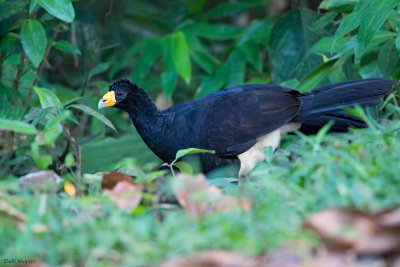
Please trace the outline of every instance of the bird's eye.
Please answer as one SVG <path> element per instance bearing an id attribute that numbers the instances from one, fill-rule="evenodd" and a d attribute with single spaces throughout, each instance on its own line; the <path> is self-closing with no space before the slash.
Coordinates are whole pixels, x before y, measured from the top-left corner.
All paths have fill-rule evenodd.
<path id="1" fill-rule="evenodd" d="M 123 96 L 123 94 L 122 90 L 118 90 L 116 93 L 117 96 L 119 97 Z"/>

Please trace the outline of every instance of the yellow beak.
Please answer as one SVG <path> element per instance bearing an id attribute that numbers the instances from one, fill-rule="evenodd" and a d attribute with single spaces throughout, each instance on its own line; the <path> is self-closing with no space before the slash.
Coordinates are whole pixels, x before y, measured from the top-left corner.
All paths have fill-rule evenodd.
<path id="1" fill-rule="evenodd" d="M 114 91 L 109 91 L 101 98 L 98 104 L 98 109 L 102 109 L 102 108 L 114 106 L 116 103 L 115 95 Z"/>

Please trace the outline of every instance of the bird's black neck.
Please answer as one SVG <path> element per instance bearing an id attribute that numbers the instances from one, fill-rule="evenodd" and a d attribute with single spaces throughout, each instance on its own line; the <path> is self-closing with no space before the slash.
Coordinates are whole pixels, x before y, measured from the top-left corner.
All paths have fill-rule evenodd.
<path id="1" fill-rule="evenodd" d="M 159 111 L 149 96 L 144 90 L 139 90 L 141 91 L 136 91 L 131 99 L 131 105 L 124 110 L 127 111 L 134 125 L 138 132 L 141 136 L 143 140 L 151 150 L 161 158 L 166 153 L 162 153 L 165 149 L 162 144 L 167 142 L 163 142 L 167 137 L 166 131 L 167 125 L 166 119 L 163 113 Z M 167 161 L 168 159 L 163 158 L 164 161 Z"/>
<path id="2" fill-rule="evenodd" d="M 123 108 L 129 113 L 130 117 L 134 123 L 139 122 L 138 120 L 145 120 L 147 119 L 160 117 L 162 115 L 161 113 L 157 108 L 149 96 L 143 89 L 141 89 L 137 91 L 131 96 L 130 105 L 126 107 Z"/>

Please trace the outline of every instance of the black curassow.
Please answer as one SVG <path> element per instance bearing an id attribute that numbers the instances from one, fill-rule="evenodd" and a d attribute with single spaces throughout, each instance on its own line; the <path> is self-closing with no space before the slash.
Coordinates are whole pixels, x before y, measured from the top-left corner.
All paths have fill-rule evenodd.
<path id="1" fill-rule="evenodd" d="M 201 154 L 200 159 L 203 171 L 207 172 L 215 168 L 231 164 L 240 165 L 239 175 L 243 175 L 251 171 L 256 163 L 264 159 L 263 147 L 271 146 L 275 150 L 279 145 L 281 136 L 297 129 L 309 134 L 314 133 L 331 120 L 335 121 L 330 131 L 335 132 L 345 132 L 350 127 L 363 128 L 367 126 L 361 118 L 342 112 L 343 108 L 356 105 L 365 106 L 371 106 L 376 105 L 381 101 L 380 97 L 389 93 L 395 81 L 387 79 L 368 79 L 339 83 L 313 90 L 303 94 L 295 90 L 276 85 L 260 84 L 241 85 L 219 91 L 196 100 L 177 104 L 163 111 L 158 110 L 145 90 L 128 80 L 120 79 L 112 83 L 109 88 L 109 92 L 103 96 L 98 105 L 99 109 L 106 107 L 115 107 L 128 112 L 137 130 L 148 147 L 160 158 L 165 162 L 170 163 L 174 160 L 177 151 L 186 148 L 198 148 L 215 150 L 215 154 Z"/>

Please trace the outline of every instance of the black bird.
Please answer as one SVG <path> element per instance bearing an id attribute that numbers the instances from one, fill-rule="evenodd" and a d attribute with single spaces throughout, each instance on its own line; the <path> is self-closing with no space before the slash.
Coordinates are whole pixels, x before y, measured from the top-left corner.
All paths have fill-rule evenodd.
<path id="1" fill-rule="evenodd" d="M 345 113 L 341 109 L 356 105 L 369 106 L 377 105 L 381 101 L 380 97 L 389 93 L 396 80 L 385 79 L 367 79 L 340 83 L 324 87 L 302 94 L 295 90 L 277 85 L 261 84 L 241 85 L 219 91 L 196 100 L 177 104 L 163 111 L 158 110 L 145 90 L 125 78 L 111 83 L 108 93 L 103 96 L 98 105 L 99 109 L 106 107 L 115 107 L 128 112 L 130 117 L 143 140 L 154 153 L 165 162 L 170 163 L 174 160 L 177 151 L 186 148 L 198 148 L 215 150 L 215 154 L 201 154 L 200 159 L 203 171 L 207 172 L 215 168 L 231 164 L 240 165 L 239 175 L 243 175 L 251 171 L 256 163 L 264 159 L 263 147 L 271 146 L 274 150 L 278 147 L 282 135 L 298 129 L 306 133 L 314 133 L 332 119 L 335 122 L 330 131 L 339 132 L 344 132 L 350 127 L 365 128 L 366 124 L 362 119 Z"/>

